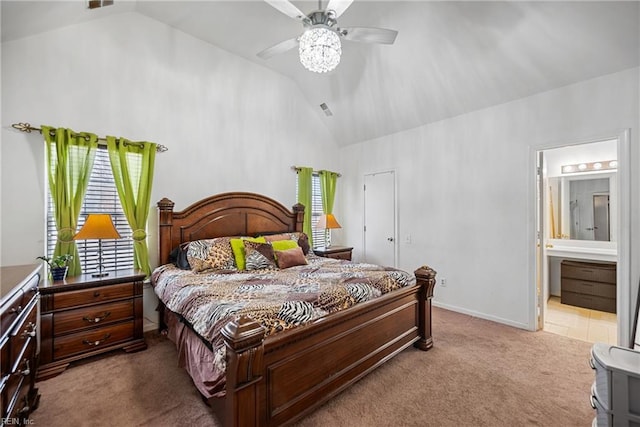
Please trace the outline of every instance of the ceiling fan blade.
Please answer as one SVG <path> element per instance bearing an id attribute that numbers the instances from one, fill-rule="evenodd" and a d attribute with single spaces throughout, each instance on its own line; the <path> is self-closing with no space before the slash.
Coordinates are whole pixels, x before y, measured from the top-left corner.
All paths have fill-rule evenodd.
<path id="1" fill-rule="evenodd" d="M 397 36 L 398 32 L 394 30 L 379 28 L 357 27 L 351 27 L 349 28 L 342 28 L 338 30 L 346 40 L 358 42 L 374 43 L 387 44 L 393 44 Z"/>
<path id="2" fill-rule="evenodd" d="M 264 50 L 258 53 L 257 56 L 263 59 L 267 59 L 275 55 L 283 53 L 300 45 L 297 37 L 295 38 L 286 40 Z"/>
<path id="3" fill-rule="evenodd" d="M 336 15 L 336 18 L 340 16 L 353 2 L 353 0 L 330 0 L 326 8 L 326 10 L 331 10 L 335 11 Z"/>
<path id="4" fill-rule="evenodd" d="M 306 15 L 302 12 L 294 5 L 287 0 L 263 0 L 267 3 L 284 14 L 288 16 L 298 20 L 303 21 L 307 19 Z"/>

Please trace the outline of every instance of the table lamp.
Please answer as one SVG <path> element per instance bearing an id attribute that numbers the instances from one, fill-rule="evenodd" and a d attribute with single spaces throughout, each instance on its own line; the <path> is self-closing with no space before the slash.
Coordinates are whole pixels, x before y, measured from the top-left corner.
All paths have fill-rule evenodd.
<path id="1" fill-rule="evenodd" d="M 318 220 L 316 224 L 316 228 L 325 230 L 325 247 L 328 248 L 330 247 L 330 230 L 333 229 L 342 228 L 338 222 L 333 214 L 323 214 Z"/>
<path id="2" fill-rule="evenodd" d="M 72 238 L 75 240 L 83 240 L 98 239 L 99 247 L 98 252 L 99 256 L 98 267 L 98 272 L 93 274 L 92 277 L 104 277 L 109 275 L 109 273 L 103 271 L 102 252 L 102 239 L 118 239 L 121 237 L 115 227 L 109 214 L 88 214 L 84 224 L 78 233 Z"/>

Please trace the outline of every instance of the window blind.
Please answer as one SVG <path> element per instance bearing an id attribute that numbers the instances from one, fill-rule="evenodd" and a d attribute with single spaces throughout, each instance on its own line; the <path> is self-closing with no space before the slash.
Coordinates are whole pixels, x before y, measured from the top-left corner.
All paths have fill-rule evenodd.
<path id="1" fill-rule="evenodd" d="M 97 147 L 94 165 L 78 221 L 77 232 L 83 225 L 88 213 L 106 213 L 111 215 L 114 224 L 122 239 L 102 239 L 102 252 L 103 270 L 108 271 L 133 268 L 134 261 L 132 233 L 125 216 L 120 203 L 111 168 L 107 148 Z M 98 269 L 98 240 L 78 240 L 77 243 L 80 260 L 83 272 L 88 273 Z M 57 233 L 51 195 L 48 190 L 47 223 L 47 254 L 51 258 L 57 239 Z"/>

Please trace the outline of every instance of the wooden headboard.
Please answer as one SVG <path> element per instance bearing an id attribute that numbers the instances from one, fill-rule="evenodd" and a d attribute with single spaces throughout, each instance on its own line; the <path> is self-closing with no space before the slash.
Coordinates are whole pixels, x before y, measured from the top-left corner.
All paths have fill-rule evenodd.
<path id="1" fill-rule="evenodd" d="M 261 234 L 270 234 L 284 232 L 302 231 L 304 212 L 304 206 L 300 204 L 294 205 L 292 211 L 273 199 L 257 194 L 245 192 L 231 192 L 208 197 L 193 204 L 182 211 L 173 211 L 174 203 L 165 197 L 157 203 L 159 211 L 159 265 L 169 263 L 169 255 L 172 249 L 184 242 L 224 236 L 255 236 Z"/>

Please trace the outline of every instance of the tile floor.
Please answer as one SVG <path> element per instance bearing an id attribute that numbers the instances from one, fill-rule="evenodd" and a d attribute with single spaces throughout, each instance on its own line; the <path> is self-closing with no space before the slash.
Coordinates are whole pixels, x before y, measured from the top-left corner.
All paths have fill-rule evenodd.
<path id="1" fill-rule="evenodd" d="M 603 342 L 614 345 L 617 344 L 617 325 L 616 314 L 562 304 L 559 297 L 552 296 L 548 301 L 546 310 L 544 330 L 549 332 L 590 342 Z"/>

